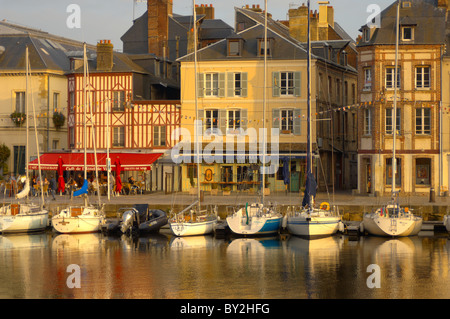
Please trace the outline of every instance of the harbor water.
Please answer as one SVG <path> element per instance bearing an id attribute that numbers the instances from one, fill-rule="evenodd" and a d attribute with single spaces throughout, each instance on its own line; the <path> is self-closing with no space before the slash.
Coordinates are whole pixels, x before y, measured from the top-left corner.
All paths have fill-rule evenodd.
<path id="1" fill-rule="evenodd" d="M 220 238 L 208 236 L 178 238 L 171 236 L 169 229 L 165 228 L 158 234 L 132 239 L 128 237 L 113 237 L 102 234 L 59 235 L 51 231 L 38 234 L 0 236 L 0 299 L 136 299 L 276 299 L 333 299 L 354 298 L 363 299 L 450 298 L 450 241 L 447 233 L 421 232 L 419 236 L 397 239 L 366 236 L 354 237 L 340 234 L 329 238 L 307 240 L 285 234 L 272 237 L 256 238 Z M 79 278 L 72 279 L 77 273 L 74 269 L 78 270 Z M 78 280 L 77 286 L 72 284 Z"/>

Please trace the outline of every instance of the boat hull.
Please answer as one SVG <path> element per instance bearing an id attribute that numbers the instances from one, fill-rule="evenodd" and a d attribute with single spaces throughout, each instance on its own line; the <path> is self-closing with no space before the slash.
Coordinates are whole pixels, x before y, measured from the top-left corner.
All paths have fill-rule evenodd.
<path id="1" fill-rule="evenodd" d="M 286 227 L 290 233 L 297 236 L 310 238 L 331 236 L 336 233 L 339 229 L 339 224 L 342 222 L 340 217 L 334 216 L 318 216 L 316 217 L 312 216 L 310 217 L 305 214 L 301 214 L 298 216 L 293 216 L 287 217 Z"/>
<path id="2" fill-rule="evenodd" d="M 48 224 L 48 211 L 44 210 L 36 213 L 28 214 L 6 215 L 0 216 L 0 232 L 4 234 L 13 233 L 18 233 L 37 232 L 45 230 Z"/>
<path id="3" fill-rule="evenodd" d="M 364 215 L 363 220 L 363 226 L 365 231 L 366 231 L 371 235 L 379 236 L 400 237 L 413 236 L 417 235 L 420 231 L 422 226 L 422 218 L 414 216 L 400 217 L 388 217 L 382 216 L 378 213 L 369 213 Z"/>
<path id="4" fill-rule="evenodd" d="M 446 228 L 447 231 L 450 232 L 450 217 L 447 215 L 445 216 L 444 217 L 443 223 Z"/>
<path id="5" fill-rule="evenodd" d="M 101 231 L 102 224 L 104 223 L 104 218 L 97 209 L 91 208 L 82 208 L 82 213 L 78 215 L 74 216 L 71 212 L 71 207 L 63 210 L 57 215 L 52 218 L 52 225 L 56 232 L 61 233 L 92 233 Z"/>
<path id="6" fill-rule="evenodd" d="M 266 235 L 271 234 L 278 233 L 281 227 L 282 220 L 282 216 L 279 214 L 275 214 L 273 213 L 265 215 L 257 216 L 251 214 L 248 218 L 245 212 L 245 208 L 242 208 L 232 215 L 227 217 L 226 221 L 230 229 L 234 234 L 241 235 Z"/>
<path id="7" fill-rule="evenodd" d="M 175 236 L 191 236 L 204 235 L 209 234 L 213 232 L 217 223 L 217 219 L 212 220 L 204 221 L 187 222 L 183 221 L 184 222 L 170 222 L 170 228 L 172 232 Z"/>

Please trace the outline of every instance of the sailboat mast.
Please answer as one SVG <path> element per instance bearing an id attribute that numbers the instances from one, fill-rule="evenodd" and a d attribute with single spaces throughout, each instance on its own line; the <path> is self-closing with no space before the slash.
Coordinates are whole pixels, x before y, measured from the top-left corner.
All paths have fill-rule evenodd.
<path id="1" fill-rule="evenodd" d="M 307 72 L 308 74 L 307 81 L 307 128 L 308 132 L 307 137 L 307 176 L 312 174 L 312 141 L 311 136 L 312 136 L 311 113 L 311 58 L 310 23 L 310 0 L 308 0 L 307 4 L 308 8 L 308 25 L 307 48 Z M 309 198 L 309 203 L 311 207 L 311 198 Z"/>
<path id="2" fill-rule="evenodd" d="M 262 192 L 262 204 L 264 204 L 265 192 L 266 166 L 265 168 L 266 160 L 266 143 L 265 139 L 266 135 L 265 128 L 266 104 L 267 104 L 266 98 L 267 80 L 267 21 L 268 15 L 267 0 L 265 0 L 264 21 L 264 74 L 263 97 L 263 135 L 262 146 L 263 150 L 262 163 L 262 184 L 261 188 Z"/>
<path id="3" fill-rule="evenodd" d="M 195 114 L 198 115 L 198 82 L 197 59 L 197 25 L 196 4 L 195 0 L 193 0 L 193 17 L 194 49 L 194 62 L 195 84 Z M 196 133 L 196 151 L 197 173 L 197 189 L 198 211 L 202 210 L 201 209 L 200 180 L 200 171 L 199 148 L 199 139 L 198 137 L 201 126 L 197 125 L 193 128 Z M 199 120 L 201 119 L 196 119 Z"/>
<path id="4" fill-rule="evenodd" d="M 26 178 L 27 178 L 26 182 L 29 183 L 28 179 L 29 177 L 29 170 L 28 166 L 29 154 L 29 123 L 28 119 L 29 109 L 29 98 L 28 94 L 29 90 L 29 65 L 28 60 L 29 62 L 29 53 L 28 46 L 26 46 L 26 56 L 25 60 L 26 66 L 26 89 L 25 106 L 26 104 L 25 111 L 26 116 L 25 114 L 26 121 L 25 119 L 26 127 L 26 141 L 25 154 L 26 174 Z M 28 199 L 28 194 L 27 197 Z"/>
<path id="5" fill-rule="evenodd" d="M 397 94 L 398 86 L 397 88 L 398 80 L 398 60 L 399 38 L 399 26 L 400 4 L 400 0 L 398 0 L 397 5 L 396 29 L 396 34 L 395 57 L 395 65 L 394 72 L 395 76 L 394 83 L 394 96 L 393 117 L 392 121 L 393 131 L 393 146 L 392 169 L 392 194 L 395 194 L 396 182 L 397 165 L 396 160 L 396 146 L 397 124 Z"/>
<path id="6" fill-rule="evenodd" d="M 87 177 L 87 172 L 86 168 L 87 158 L 87 138 L 86 133 L 87 135 L 86 124 L 86 118 L 87 98 L 86 85 L 87 75 L 87 66 L 86 47 L 86 43 L 84 43 L 83 66 L 84 64 L 83 83 L 83 101 L 84 99 L 83 108 L 83 112 L 84 112 L 83 116 L 84 134 L 83 133 L 84 141 L 84 178 L 86 181 Z"/>

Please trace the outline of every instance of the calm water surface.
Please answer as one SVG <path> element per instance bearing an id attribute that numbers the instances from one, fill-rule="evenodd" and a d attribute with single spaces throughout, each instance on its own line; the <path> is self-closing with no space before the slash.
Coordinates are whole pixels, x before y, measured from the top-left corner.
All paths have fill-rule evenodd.
<path id="1" fill-rule="evenodd" d="M 307 240 L 295 237 L 283 236 L 256 239 L 238 238 L 219 239 L 212 236 L 184 238 L 174 238 L 165 229 L 161 234 L 139 238 L 135 241 L 125 237 L 109 237 L 101 234 L 57 235 L 51 232 L 31 235 L 0 236 L 0 298 L 116 298 L 211 299 L 234 298 L 238 299 L 344 298 L 450 298 L 450 242 L 447 234 L 421 234 L 415 237 L 399 239 L 338 236 L 323 239 Z M 66 268 L 72 264 L 79 265 L 81 272 L 81 288 L 69 288 L 66 281 L 71 274 Z M 380 266 L 380 288 L 368 288 L 367 280 L 371 273 L 366 270 L 371 263 Z"/>

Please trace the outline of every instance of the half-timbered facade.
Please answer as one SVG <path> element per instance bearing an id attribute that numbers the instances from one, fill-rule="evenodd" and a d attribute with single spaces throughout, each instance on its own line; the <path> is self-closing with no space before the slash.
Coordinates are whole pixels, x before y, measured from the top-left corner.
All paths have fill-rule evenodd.
<path id="1" fill-rule="evenodd" d="M 97 46 L 97 54 L 88 53 L 88 76 L 84 77 L 84 69 L 82 57 L 78 56 L 73 56 L 71 61 L 74 68 L 68 76 L 68 137 L 70 149 L 82 151 L 86 147 L 89 151 L 96 150 L 103 153 L 108 148 L 111 152 L 132 153 L 136 152 L 145 153 L 164 153 L 173 146 L 172 137 L 173 132 L 180 124 L 180 106 L 177 100 L 159 100 L 155 101 L 145 100 L 145 92 L 147 71 L 132 61 L 127 55 L 113 52 L 112 47 L 109 41 L 101 41 Z M 153 171 L 147 176 L 148 186 L 153 190 L 160 190 L 165 189 L 164 180 L 153 180 L 158 173 Z M 165 169 L 163 164 L 158 166 L 160 176 L 164 174 Z M 171 162 L 163 157 L 159 161 L 170 166 Z M 171 191 L 174 184 L 170 183 Z"/>

